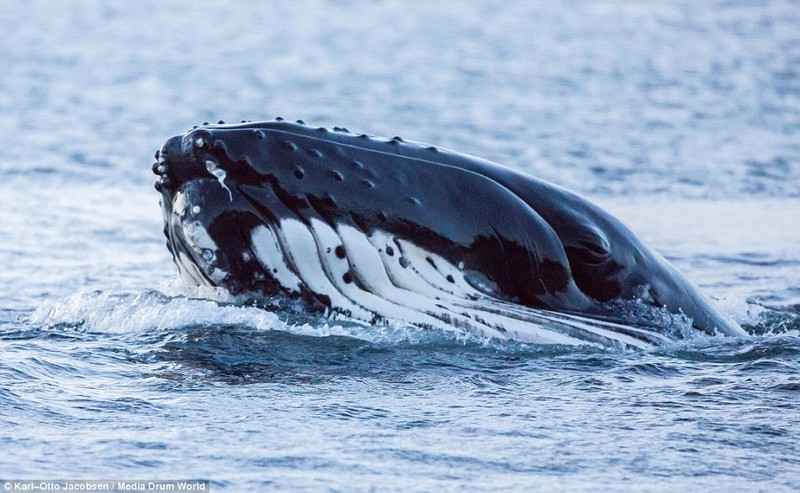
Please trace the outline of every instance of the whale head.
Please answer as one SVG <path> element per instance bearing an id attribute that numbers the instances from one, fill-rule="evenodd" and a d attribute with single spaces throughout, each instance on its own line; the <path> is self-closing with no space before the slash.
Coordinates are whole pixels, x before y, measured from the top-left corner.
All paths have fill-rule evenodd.
<path id="1" fill-rule="evenodd" d="M 223 127 L 208 127 L 196 128 L 167 140 L 155 154 L 156 160 L 152 169 L 158 177 L 155 187 L 161 194 L 161 203 L 167 245 L 182 278 L 189 284 L 223 287 L 232 292 L 255 291 L 271 294 L 278 292 L 281 286 L 272 270 L 268 270 L 256 260 L 251 241 L 252 230 L 266 221 L 262 213 L 255 209 L 242 192 L 245 186 L 260 186 L 264 180 L 241 155 L 246 149 L 236 149 L 240 153 L 234 156 L 230 150 L 232 142 L 236 143 L 237 131 L 225 131 Z M 240 130 L 238 137 L 259 138 L 251 132 Z M 220 132 L 228 134 L 221 139 Z"/>

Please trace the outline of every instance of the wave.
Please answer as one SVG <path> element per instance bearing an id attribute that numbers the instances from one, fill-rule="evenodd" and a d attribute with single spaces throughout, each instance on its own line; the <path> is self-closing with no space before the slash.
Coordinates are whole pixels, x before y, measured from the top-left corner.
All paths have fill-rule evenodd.
<path id="1" fill-rule="evenodd" d="M 410 345 L 455 344 L 515 351 L 529 349 L 532 345 L 508 340 L 474 335 L 455 330 L 448 332 L 421 328 L 402 322 L 369 325 L 356 321 L 329 318 L 321 314 L 307 314 L 301 301 L 284 299 L 254 300 L 241 296 L 234 296 L 221 289 L 205 287 L 188 287 L 175 278 L 163 283 L 156 289 L 136 293 L 109 291 L 79 292 L 62 299 L 44 302 L 27 319 L 29 326 L 72 332 L 142 335 L 192 328 L 236 327 L 247 331 L 280 331 L 300 336 L 319 337 L 348 337 L 380 345 Z M 747 328 L 753 335 L 749 338 L 734 339 L 710 336 L 689 329 L 687 318 L 631 301 L 618 307 L 624 323 L 660 328 L 677 340 L 663 347 L 679 349 L 687 347 L 703 349 L 734 341 L 761 340 L 765 338 L 795 337 L 800 331 L 800 319 L 792 308 L 782 310 L 756 305 L 748 308 Z M 263 309 L 265 305 L 277 310 Z"/>
<path id="2" fill-rule="evenodd" d="M 741 338 L 698 336 L 676 341 L 649 351 L 612 350 L 589 346 L 532 345 L 510 340 L 474 336 L 463 332 L 424 329 L 406 324 L 367 325 L 348 321 L 334 321 L 318 314 L 310 315 L 290 304 L 275 312 L 246 304 L 247 300 L 213 289 L 186 288 L 178 281 L 169 281 L 157 289 L 133 293 L 106 291 L 81 292 L 58 300 L 45 302 L 23 321 L 0 324 L 0 344 L 11 362 L 0 367 L 6 379 L 34 378 L 39 381 L 61 381 L 70 374 L 114 373 L 129 377 L 131 369 L 151 379 L 157 388 L 222 382 L 226 384 L 267 383 L 305 384 L 344 378 L 376 378 L 402 382 L 420 378 L 476 379 L 491 387 L 509 386 L 522 374 L 559 374 L 563 379 L 632 381 L 643 378 L 685 377 L 704 365 L 714 365 L 713 374 L 763 371 L 785 375 L 795 374 L 800 350 L 800 327 L 771 322 L 773 330 Z M 793 383 L 780 378 L 781 386 Z"/>

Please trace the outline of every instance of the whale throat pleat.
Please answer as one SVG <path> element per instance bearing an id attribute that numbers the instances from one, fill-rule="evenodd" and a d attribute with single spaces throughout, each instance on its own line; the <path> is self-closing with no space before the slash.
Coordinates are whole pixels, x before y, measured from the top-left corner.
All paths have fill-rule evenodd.
<path id="1" fill-rule="evenodd" d="M 279 223 L 284 236 L 287 256 L 305 287 L 319 298 L 327 297 L 331 308 L 341 311 L 361 320 L 371 320 L 375 314 L 369 311 L 346 296 L 334 285 L 326 274 L 318 251 L 317 242 L 310 229 L 303 223 L 294 219 L 284 219 Z"/>
<path id="2" fill-rule="evenodd" d="M 270 273 L 282 286 L 292 292 L 300 292 L 303 281 L 293 272 L 289 265 L 287 265 L 279 237 L 270 227 L 264 225 L 260 225 L 252 230 L 252 248 L 257 260 L 266 272 Z"/>
<path id="3" fill-rule="evenodd" d="M 319 219 L 311 219 L 310 224 L 315 237 L 318 241 L 318 248 L 327 274 L 332 284 L 336 286 L 345 297 L 355 300 L 381 318 L 389 320 L 404 320 L 420 326 L 447 329 L 447 325 L 440 320 L 426 313 L 417 306 L 398 303 L 393 297 L 388 297 L 382 279 L 385 275 L 382 264 L 378 261 L 373 263 L 372 254 L 377 254 L 371 249 L 361 249 L 357 238 L 366 238 L 348 226 L 340 226 L 338 232 Z"/>
<path id="4" fill-rule="evenodd" d="M 273 227 L 259 225 L 252 232 L 252 247 L 258 261 L 286 290 L 298 292 L 305 289 L 320 299 L 327 299 L 333 314 L 372 323 L 379 321 L 404 321 L 418 326 L 446 330 L 462 330 L 476 335 L 517 339 L 525 342 L 574 345 L 581 344 L 646 348 L 663 341 L 651 332 L 610 323 L 599 323 L 591 319 L 530 308 L 496 299 L 474 288 L 467 280 L 462 269 L 443 258 L 409 241 L 379 230 L 367 235 L 352 223 L 343 222 L 332 226 L 322 219 L 313 215 L 305 222 L 294 218 L 282 219 Z"/>

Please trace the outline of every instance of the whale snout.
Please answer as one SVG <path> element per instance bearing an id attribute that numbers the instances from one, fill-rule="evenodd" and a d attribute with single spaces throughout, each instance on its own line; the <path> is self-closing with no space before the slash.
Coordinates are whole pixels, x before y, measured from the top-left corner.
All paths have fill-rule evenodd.
<path id="1" fill-rule="evenodd" d="M 182 184 L 193 179 L 208 176 L 207 171 L 198 159 L 195 141 L 202 142 L 202 136 L 193 136 L 188 134 L 173 137 L 165 142 L 155 155 L 156 161 L 152 166 L 153 172 L 159 177 L 156 183 L 156 189 L 160 191 L 175 191 Z"/>
<path id="2" fill-rule="evenodd" d="M 243 285 L 262 292 L 276 292 L 268 273 L 253 265 L 253 258 L 247 238 L 250 230 L 257 224 L 261 223 L 249 202 L 242 198 L 238 186 L 260 181 L 260 177 L 253 175 L 243 160 L 231 158 L 230 147 L 237 151 L 235 133 L 224 127 L 201 127 L 168 139 L 155 154 L 152 170 L 158 178 L 155 187 L 161 194 L 160 203 L 164 220 L 164 232 L 167 244 L 182 278 L 192 285 L 222 286 L 232 292 L 244 291 Z"/>

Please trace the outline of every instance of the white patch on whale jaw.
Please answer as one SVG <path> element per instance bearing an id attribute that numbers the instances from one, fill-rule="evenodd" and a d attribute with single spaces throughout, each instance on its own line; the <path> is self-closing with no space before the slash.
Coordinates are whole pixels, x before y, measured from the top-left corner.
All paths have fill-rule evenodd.
<path id="1" fill-rule="evenodd" d="M 301 279 L 294 273 L 286 262 L 283 254 L 280 241 L 270 228 L 264 225 L 260 225 L 253 229 L 251 238 L 252 244 L 252 249 L 258 261 L 266 271 L 286 289 L 292 292 L 299 292 L 302 284 Z"/>
<path id="2" fill-rule="evenodd" d="M 339 223 L 333 227 L 318 218 L 311 218 L 307 224 L 295 219 L 281 219 L 277 225 L 256 227 L 251 233 L 252 249 L 259 263 L 288 291 L 296 292 L 304 288 L 329 302 L 334 317 L 355 319 L 370 323 L 401 321 L 428 328 L 465 331 L 480 336 L 508 338 L 531 343 L 647 348 L 670 340 L 656 333 L 632 327 L 526 307 L 501 300 L 473 286 L 469 281 L 463 263 L 453 263 L 407 239 L 397 237 L 384 231 L 376 231 L 368 236 L 352 225 Z"/>

